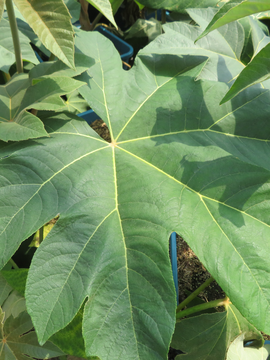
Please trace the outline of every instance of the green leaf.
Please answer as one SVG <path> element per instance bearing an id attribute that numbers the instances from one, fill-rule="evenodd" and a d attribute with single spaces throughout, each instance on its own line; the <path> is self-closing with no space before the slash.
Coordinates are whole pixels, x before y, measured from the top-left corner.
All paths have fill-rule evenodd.
<path id="1" fill-rule="evenodd" d="M 71 322 L 85 301 L 83 320 L 83 332 L 87 357 L 96 355 L 103 360 L 123 358 L 129 360 L 165 360 L 175 323 L 175 294 L 168 251 L 168 237 L 173 230 L 180 233 L 242 314 L 255 326 L 266 333 L 270 333 L 269 243 L 270 232 L 269 199 L 270 168 L 269 159 L 269 85 L 263 89 L 256 85 L 247 89 L 231 102 L 218 106 L 228 88 L 227 84 L 219 81 L 219 76 L 230 78 L 237 60 L 235 55 L 225 62 L 232 50 L 240 50 L 234 38 L 205 75 L 206 79 L 196 80 L 205 68 L 206 53 L 216 58 L 214 38 L 210 46 L 205 42 L 200 55 L 180 55 L 162 54 L 162 43 L 157 39 L 138 55 L 135 65 L 130 71 L 123 71 L 118 52 L 96 34 L 91 34 L 93 58 L 99 59 L 85 76 L 90 87 L 81 87 L 87 94 L 87 100 L 109 127 L 112 139 L 111 143 L 104 141 L 82 120 L 70 114 L 55 114 L 49 118 L 43 119 L 50 137 L 5 145 L 1 144 L 0 211 L 0 229 L 1 267 L 5 264 L 18 247 L 20 242 L 58 214 L 60 218 L 35 253 L 28 276 L 26 294 L 27 306 L 41 343 Z M 164 52 L 177 40 L 177 32 L 165 33 Z"/>
<path id="2" fill-rule="evenodd" d="M 11 270 L 6 270 L 1 271 L 1 275 L 0 280 L 2 276 L 8 284 L 14 289 L 22 296 L 24 296 L 25 289 L 27 276 L 28 274 L 28 269 L 15 269 Z"/>
<path id="3" fill-rule="evenodd" d="M 244 347 L 244 334 L 241 334 L 234 340 L 230 347 L 228 351 L 227 360 L 267 360 L 269 359 L 270 349 L 265 346 L 265 347 L 256 348 L 250 347 Z"/>
<path id="4" fill-rule="evenodd" d="M 227 351 L 231 344 L 238 335 L 243 334 L 242 343 L 243 347 L 243 340 L 256 340 L 257 344 L 262 346 L 263 342 L 263 338 L 259 331 L 247 321 L 233 305 L 229 305 L 227 310 L 210 314 L 203 314 L 198 316 L 194 316 L 177 322 L 171 345 L 173 348 L 181 350 L 187 354 L 178 356 L 175 359 L 184 359 L 189 360 L 198 359 L 202 360 L 211 359 L 216 359 L 223 360 L 227 359 Z"/>
<path id="5" fill-rule="evenodd" d="M 32 28 L 46 48 L 69 67 L 74 68 L 74 47 L 73 28 L 70 19 L 70 15 L 65 5 L 62 0 L 45 0 L 41 1 L 37 0 L 32 1 L 30 0 L 14 0 L 15 4 L 27 22 Z"/>
<path id="6" fill-rule="evenodd" d="M 256 0 L 258 1 L 250 0 L 230 0 L 225 3 L 215 15 L 202 34 L 198 38 L 197 40 L 208 34 L 210 32 L 222 26 L 234 21 L 250 15 L 255 14 L 259 12 L 270 10 L 270 5 L 268 0 Z"/>
<path id="7" fill-rule="evenodd" d="M 7 282 L 3 276 L 1 275 L 2 273 L 1 271 L 0 278 L 0 306 L 2 306 L 4 302 L 12 290 L 12 288 Z"/>
<path id="8" fill-rule="evenodd" d="M 123 0 L 110 0 L 111 5 L 113 14 L 115 15 L 117 11 L 123 2 Z"/>
<path id="9" fill-rule="evenodd" d="M 270 39 L 268 31 L 264 30 L 263 31 L 262 23 L 256 19 L 252 17 L 249 17 L 249 21 L 251 26 L 252 32 L 252 40 L 254 51 L 254 55 L 259 53 L 270 41 Z"/>
<path id="10" fill-rule="evenodd" d="M 83 358 L 87 358 L 84 348 L 84 344 L 82 332 L 83 308 L 82 307 L 71 322 L 64 329 L 53 335 L 49 340 L 56 345 L 64 352 L 70 355 Z M 95 360 L 100 359 L 96 357 L 91 357 L 88 359 Z"/>
<path id="11" fill-rule="evenodd" d="M 38 343 L 36 335 L 34 331 L 31 331 L 33 327 L 30 317 L 25 311 L 20 313 L 17 317 L 10 316 L 4 320 L 4 314 L 1 308 L 0 309 L 0 357 L 4 359 L 15 360 L 27 360 L 25 359 L 33 360 L 33 358 L 40 358 L 47 359 L 49 358 L 64 355 L 56 346 L 49 342 L 48 342 L 41 347 Z"/>
<path id="12" fill-rule="evenodd" d="M 3 18 L 0 22 L 0 54 L 1 52 L 0 61 L 0 70 L 8 73 L 11 65 L 15 62 L 15 56 L 12 38 L 9 22 Z M 39 63 L 29 43 L 29 39 L 21 33 L 19 31 L 19 36 L 22 54 L 22 58 L 35 64 Z"/>
<path id="13" fill-rule="evenodd" d="M 78 114 L 87 111 L 89 108 L 88 103 L 83 99 L 78 90 L 75 90 L 75 91 L 71 93 L 66 96 L 66 100 L 64 100 L 66 106 L 59 111 L 67 111 L 74 114 Z"/>
<path id="14" fill-rule="evenodd" d="M 270 78 L 270 44 L 268 44 L 258 53 L 239 75 L 234 83 L 222 100 L 221 103 L 222 104 L 230 100 L 242 91 L 247 88 L 255 84 L 260 83 Z"/>
<path id="15" fill-rule="evenodd" d="M 189 9 L 188 13 L 199 26 L 196 26 L 181 22 L 177 22 L 169 23 L 163 26 L 165 34 L 160 36 L 141 51 L 140 53 L 144 55 L 155 53 L 163 53 L 184 55 L 189 54 L 207 56 L 209 59 L 198 78 L 202 78 L 210 80 L 214 80 L 223 81 L 228 83 L 243 70 L 244 65 L 239 61 L 244 43 L 244 32 L 242 26 L 237 22 L 228 25 L 223 28 L 216 31 L 194 44 L 195 39 L 199 36 L 207 25 L 214 13 L 214 9 L 209 9 Z"/>
<path id="16" fill-rule="evenodd" d="M 64 0 L 64 2 L 69 11 L 70 14 L 72 18 L 72 23 L 73 23 L 79 20 L 81 7 L 79 2 L 76 0 Z"/>
<path id="17" fill-rule="evenodd" d="M 176 0 L 166 0 L 168 1 L 160 0 L 140 0 L 140 3 L 150 8 L 157 9 L 164 9 L 182 13 L 186 13 L 186 9 L 193 8 L 202 8 L 213 7 L 218 4 L 220 0 L 180 0 L 182 1 Z"/>
<path id="18" fill-rule="evenodd" d="M 110 0 L 86 0 L 100 12 L 117 28 L 117 24 L 115 22 L 113 15 L 113 10 L 115 10 L 115 8 L 112 8 L 112 4 L 111 4 Z M 114 7 L 118 6 L 118 5 L 115 1 Z"/>
<path id="19" fill-rule="evenodd" d="M 0 100 L 2 104 L 0 120 L 0 138 L 5 141 L 16 141 L 43 136 L 47 136 L 44 126 L 38 117 L 26 110 L 33 108 L 37 110 L 57 110 L 66 106 L 60 96 L 67 94 L 77 89 L 84 84 L 81 82 L 73 79 L 67 76 L 74 76 L 79 74 L 87 68 L 93 61 L 87 57 L 78 54 L 78 66 L 76 70 L 69 69 L 59 61 L 52 63 L 41 64 L 32 69 L 29 74 L 15 74 L 8 83 L 0 87 Z M 33 76 L 38 76 L 38 79 L 33 78 Z"/>

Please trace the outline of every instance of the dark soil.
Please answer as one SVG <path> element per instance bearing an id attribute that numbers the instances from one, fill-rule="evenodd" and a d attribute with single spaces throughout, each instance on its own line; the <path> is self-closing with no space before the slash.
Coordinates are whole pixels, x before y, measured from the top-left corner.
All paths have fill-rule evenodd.
<path id="1" fill-rule="evenodd" d="M 178 275 L 179 297 L 179 302 L 182 302 L 187 296 L 187 294 L 194 291 L 201 285 L 211 276 L 202 264 L 198 258 L 185 241 L 181 237 L 177 235 L 177 245 Z M 199 295 L 202 299 L 207 302 L 225 297 L 225 294 L 218 284 L 214 281 Z"/>

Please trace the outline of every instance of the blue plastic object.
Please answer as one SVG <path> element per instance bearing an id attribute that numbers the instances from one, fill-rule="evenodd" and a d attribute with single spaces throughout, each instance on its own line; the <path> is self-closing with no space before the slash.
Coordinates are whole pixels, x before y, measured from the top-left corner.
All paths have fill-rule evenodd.
<path id="1" fill-rule="evenodd" d="M 108 39 L 112 41 L 114 45 L 120 54 L 122 61 L 128 63 L 133 54 L 133 47 L 129 45 L 129 44 L 110 32 L 106 28 L 102 26 L 98 26 L 95 30 L 107 37 Z"/>
<path id="2" fill-rule="evenodd" d="M 100 119 L 100 117 L 91 109 L 89 110 L 88 110 L 84 112 L 77 115 L 78 116 L 83 118 L 89 125 L 93 122 L 98 119 Z"/>
<path id="3" fill-rule="evenodd" d="M 170 237 L 170 253 L 172 269 L 173 276 L 176 293 L 177 302 L 177 306 L 179 303 L 179 299 L 178 280 L 178 275 L 177 256 L 177 251 L 176 234 L 177 233 L 173 232 Z"/>

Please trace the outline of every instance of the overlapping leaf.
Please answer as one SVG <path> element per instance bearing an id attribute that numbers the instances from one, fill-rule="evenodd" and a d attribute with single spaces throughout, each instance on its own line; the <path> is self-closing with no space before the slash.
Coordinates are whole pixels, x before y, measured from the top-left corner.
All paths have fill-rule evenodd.
<path id="1" fill-rule="evenodd" d="M 216 31 L 194 44 L 195 39 L 200 35 L 207 25 L 214 13 L 214 9 L 188 9 L 189 14 L 200 27 L 181 22 L 169 23 L 164 26 L 165 34 L 159 37 L 151 44 L 142 51 L 143 54 L 149 54 L 152 52 L 166 52 L 169 54 L 178 54 L 182 55 L 187 54 L 202 55 L 210 58 L 199 77 L 210 80 L 216 80 L 229 82 L 244 69 L 243 64 L 239 61 L 244 43 L 244 32 L 240 23 L 236 22 L 228 25 Z"/>
<path id="2" fill-rule="evenodd" d="M 81 54 L 76 54 L 76 70 L 70 69 L 60 61 L 43 63 L 32 69 L 29 74 L 15 74 L 11 80 L 6 85 L 0 86 L 1 113 L 0 118 L 0 138 L 5 141 L 11 140 L 15 141 L 38 137 L 47 135 L 43 125 L 39 118 L 27 110 L 33 108 L 37 110 L 56 110 L 66 105 L 60 97 L 73 91 L 84 84 L 72 78 L 84 71 L 93 64 L 93 60 Z"/>
<path id="3" fill-rule="evenodd" d="M 265 346 L 259 348 L 249 347 L 244 347 L 244 334 L 242 334 L 237 337 L 231 345 L 228 351 L 228 353 L 227 360 L 269 360 L 270 352 L 270 346 L 268 345 L 263 345 Z"/>
<path id="4" fill-rule="evenodd" d="M 0 22 L 0 49 L 1 53 L 0 60 L 0 70 L 5 72 L 9 72 L 10 67 L 15 61 L 15 55 L 10 27 L 9 22 L 3 18 Z M 39 63 L 29 43 L 29 39 L 21 33 L 19 31 L 19 36 L 21 47 L 22 54 L 22 58 L 35 64 Z"/>
<path id="5" fill-rule="evenodd" d="M 249 22 L 251 22 L 253 31 L 252 33 L 254 52 L 255 55 L 251 61 L 243 70 L 239 75 L 234 83 L 228 92 L 223 99 L 221 103 L 223 103 L 235 97 L 238 93 L 242 91 L 248 87 L 253 85 L 264 81 L 270 78 L 270 63 L 269 59 L 270 53 L 270 37 L 265 35 L 261 28 L 257 24 L 251 17 Z"/>
<path id="6" fill-rule="evenodd" d="M 27 22 L 38 36 L 47 49 L 68 66 L 74 68 L 74 45 L 73 30 L 70 19 L 70 15 L 63 1 L 64 0 L 46 0 L 42 1 L 34 0 L 35 1 L 27 0 L 14 0 L 14 2 L 21 13 Z"/>
<path id="7" fill-rule="evenodd" d="M 113 9 L 115 12 L 118 5 L 116 1 L 114 1 L 114 8 L 112 8 L 112 4 L 111 4 L 110 0 L 86 0 L 100 12 L 117 28 L 117 24 L 115 22 L 113 15 Z M 120 4 L 119 5 L 120 7 Z"/>
<path id="8" fill-rule="evenodd" d="M 187 8 L 206 8 L 218 4 L 219 0 L 180 0 L 182 1 L 174 0 L 140 0 L 140 3 L 150 8 L 157 9 L 164 9 L 182 13 L 185 13 Z"/>
<path id="9" fill-rule="evenodd" d="M 127 72 L 123 71 L 119 55 L 107 39 L 102 41 L 99 34 L 91 34 L 96 63 L 83 78 L 90 85 L 81 89 L 91 106 L 108 125 L 111 133 L 112 143 L 105 142 L 84 122 L 66 114 L 43 119 L 51 137 L 2 147 L 1 172 L 0 202 L 1 234 L 0 241 L 2 266 L 6 263 L 21 241 L 59 213 L 60 219 L 35 254 L 29 275 L 26 294 L 28 307 L 41 343 L 70 322 L 86 299 L 83 327 L 87 355 L 97 355 L 102 359 L 153 360 L 166 358 L 175 318 L 175 295 L 168 254 L 168 236 L 174 230 L 181 234 L 225 291 L 238 309 L 253 324 L 266 333 L 270 333 L 270 291 L 268 278 L 270 245 L 269 188 L 270 179 L 269 150 L 269 90 L 255 86 L 246 90 L 231 102 L 218 106 L 228 87 L 224 82 L 217 82 L 219 73 L 215 67 L 209 79 L 195 81 L 204 69 L 206 56 L 162 54 L 161 43 L 151 52 L 141 52 L 135 67 Z M 235 62 L 228 62 L 222 65 L 231 73 Z M 219 69 L 223 75 L 221 63 Z"/>
<path id="10" fill-rule="evenodd" d="M 230 0 L 225 3 L 215 15 L 203 33 L 198 37 L 200 38 L 204 36 L 210 32 L 222 26 L 239 19 L 250 15 L 265 11 L 270 10 L 270 5 L 268 0 L 260 0 L 256 1 L 250 0 Z"/>
<path id="11" fill-rule="evenodd" d="M 60 356 L 64 354 L 60 349 L 50 342 L 47 342 L 42 348 L 38 343 L 36 334 L 33 330 L 33 326 L 30 317 L 25 310 L 20 312 L 13 317 L 12 310 L 8 317 L 7 313 L 3 311 L 0 306 L 0 359 L 19 360 L 23 360 L 37 358 L 47 359 L 53 357 Z M 17 306 L 14 304 L 10 303 L 11 308 Z"/>
<path id="12" fill-rule="evenodd" d="M 227 359 L 227 352 L 231 344 L 239 335 L 243 334 L 241 345 L 243 346 L 243 341 L 256 341 L 258 347 L 263 346 L 263 338 L 259 331 L 244 319 L 239 312 L 231 303 L 225 311 L 208 314 L 204 314 L 185 319 L 178 322 L 176 324 L 175 332 L 172 341 L 172 347 L 181 350 L 186 354 L 175 357 L 177 360 L 184 359 L 189 360 L 198 359 L 203 360 L 216 359 L 223 360 Z"/>

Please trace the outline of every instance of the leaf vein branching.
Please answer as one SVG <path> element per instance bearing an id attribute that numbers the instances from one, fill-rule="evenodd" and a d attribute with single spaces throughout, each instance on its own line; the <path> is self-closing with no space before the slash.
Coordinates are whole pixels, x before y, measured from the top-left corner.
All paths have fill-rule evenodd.
<path id="1" fill-rule="evenodd" d="M 269 90 L 262 92 L 258 95 L 250 100 L 246 102 L 241 104 L 238 108 L 235 109 L 230 112 L 226 113 L 226 115 L 217 120 L 208 128 L 209 130 L 214 126 L 223 120 L 227 117 L 233 114 L 248 104 L 253 102 L 253 101 L 258 99 L 260 97 L 264 95 Z"/>
<path id="2" fill-rule="evenodd" d="M 93 233 L 92 234 L 88 239 L 84 245 L 81 250 L 78 254 L 77 259 L 75 260 L 73 265 L 71 269 L 67 275 L 65 281 L 61 287 L 61 288 L 58 294 L 57 298 L 54 298 L 55 301 L 53 302 L 56 304 L 61 304 L 61 302 L 59 302 L 60 295 L 61 295 L 65 285 L 69 285 L 67 283 L 78 262 L 87 245 L 88 245 L 91 240 L 100 227 L 106 220 L 106 219 L 110 217 L 110 215 L 116 210 L 114 209 L 108 214 L 107 214 L 97 226 Z M 45 332 L 50 319 L 50 315 L 49 317 L 48 315 L 46 324 L 44 324 L 43 328 Z M 54 305 L 51 312 L 51 314 L 55 307 L 55 306 L 56 305 Z"/>
<path id="3" fill-rule="evenodd" d="M 144 101 L 140 103 L 138 107 L 127 121 L 117 136 L 115 140 L 117 142 L 118 139 L 124 131 L 125 129 L 134 117 L 143 106 L 157 91 L 175 78 L 182 73 L 182 70 L 176 74 L 160 85 L 156 87 L 154 91 L 153 91 L 146 97 Z"/>
<path id="4" fill-rule="evenodd" d="M 229 305 L 228 307 L 232 313 L 232 314 L 234 317 L 238 327 L 239 331 L 240 334 L 241 332 L 241 327 L 237 317 L 231 306 Z"/>
<path id="5" fill-rule="evenodd" d="M 261 286 L 259 284 L 253 274 L 251 270 L 245 261 L 242 256 L 229 238 L 221 226 L 214 217 L 213 215 L 204 201 L 202 196 L 200 196 L 201 198 L 201 200 L 205 207 L 207 211 L 213 220 L 214 222 L 231 245 L 236 253 L 237 253 L 243 264 L 247 269 L 257 286 L 262 295 L 265 299 L 268 304 L 269 302 L 262 290 Z"/>
<path id="6" fill-rule="evenodd" d="M 17 212 L 12 216 L 7 224 L 3 230 L 0 234 L 0 236 L 4 233 L 11 222 L 18 214 L 19 212 L 23 210 L 28 203 L 38 194 L 40 190 L 56 176 L 70 166 L 84 158 L 95 153 L 104 149 L 108 147 L 107 146 L 95 150 L 85 154 L 84 155 L 77 158 L 66 165 L 52 175 L 51 177 L 41 184 L 34 194 L 27 200 L 21 208 L 19 208 Z"/>
<path id="7" fill-rule="evenodd" d="M 129 140 L 126 140 L 118 142 L 118 146 L 119 145 L 127 143 L 131 143 L 137 141 L 145 140 L 149 139 L 153 139 L 166 136 L 171 136 L 179 134 L 185 134 L 199 132 L 203 132 L 207 135 L 207 132 L 219 134 L 225 136 L 236 138 L 240 140 L 241 139 L 253 140 L 255 141 L 267 143 L 270 145 L 270 139 L 262 139 L 254 138 L 246 136 L 232 134 L 228 133 L 224 133 L 220 131 L 209 129 L 197 129 L 183 130 L 167 133 L 158 134 L 154 135 L 147 136 Z"/>
<path id="8" fill-rule="evenodd" d="M 179 180 L 175 179 L 175 178 L 149 162 L 125 149 L 118 146 L 118 150 L 119 149 L 139 160 L 161 173 L 165 175 L 167 178 L 171 179 L 187 189 L 198 195 L 201 199 L 204 198 L 222 205 L 238 212 L 245 215 L 262 224 L 270 228 L 270 225 L 249 214 L 244 211 L 229 205 L 216 199 L 212 198 L 206 196 L 201 194 L 195 190 L 183 183 Z"/>

